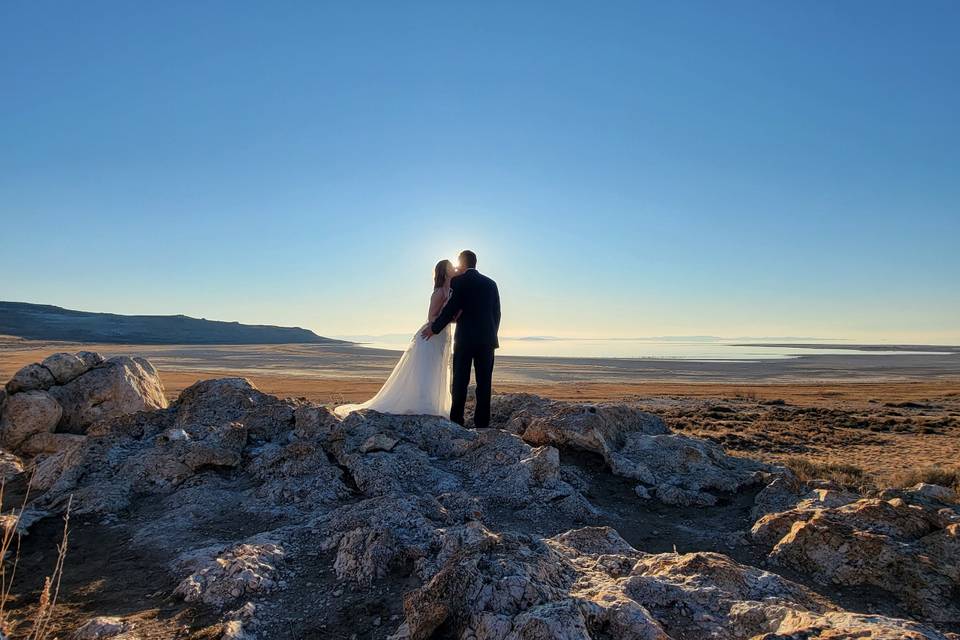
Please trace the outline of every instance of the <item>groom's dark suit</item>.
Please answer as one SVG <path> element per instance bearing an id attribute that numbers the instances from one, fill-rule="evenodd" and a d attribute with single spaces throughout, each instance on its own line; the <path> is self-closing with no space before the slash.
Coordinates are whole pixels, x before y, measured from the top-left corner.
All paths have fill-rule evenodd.
<path id="1" fill-rule="evenodd" d="M 474 420 L 476 428 L 485 428 L 489 426 L 494 350 L 499 347 L 498 332 L 501 317 L 499 293 L 495 282 L 473 268 L 451 280 L 451 297 L 431 326 L 433 333 L 437 334 L 460 313 L 455 331 L 453 361 L 452 404 L 450 419 L 460 425 L 464 425 L 464 409 L 469 382 L 471 365 L 475 368 L 476 386 L 476 405 Z"/>

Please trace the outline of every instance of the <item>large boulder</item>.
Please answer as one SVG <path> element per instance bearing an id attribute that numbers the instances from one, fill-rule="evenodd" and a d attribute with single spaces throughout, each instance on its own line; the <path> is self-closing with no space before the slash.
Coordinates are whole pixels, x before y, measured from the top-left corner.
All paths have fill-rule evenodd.
<path id="1" fill-rule="evenodd" d="M 39 364 L 35 363 L 27 365 L 16 372 L 12 378 L 6 384 L 6 390 L 8 394 L 15 394 L 21 392 L 35 390 L 46 390 L 56 384 L 56 380 L 50 371 L 45 367 Z"/>
<path id="2" fill-rule="evenodd" d="M 88 427 L 95 422 L 139 411 L 166 408 L 167 403 L 162 384 L 156 370 L 146 359 L 138 357 L 119 356 L 110 359 L 64 385 L 50 388 L 50 394 L 63 406 L 63 419 L 59 430 L 71 433 L 85 433 Z"/>
<path id="3" fill-rule="evenodd" d="M 0 442 L 5 448 L 16 449 L 26 440 L 36 434 L 53 432 L 62 416 L 62 407 L 49 392 L 38 390 L 31 390 L 13 394 L 7 401 L 0 422 Z"/>
<path id="4" fill-rule="evenodd" d="M 77 355 L 63 352 L 53 354 L 42 361 L 41 365 L 49 371 L 59 386 L 67 383 L 84 373 L 93 366 Z"/>

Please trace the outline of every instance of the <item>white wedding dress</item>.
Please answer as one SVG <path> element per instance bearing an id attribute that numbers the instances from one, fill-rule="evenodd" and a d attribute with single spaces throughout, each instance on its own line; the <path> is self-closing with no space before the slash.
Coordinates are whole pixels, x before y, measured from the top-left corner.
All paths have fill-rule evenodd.
<path id="1" fill-rule="evenodd" d="M 377 394 L 367 402 L 340 406 L 334 409 L 335 414 L 342 417 L 361 409 L 371 409 L 379 412 L 392 414 L 449 416 L 451 405 L 451 362 L 452 338 L 449 324 L 438 334 L 425 341 L 419 333 L 433 320 L 430 318 L 415 334 L 391 374 Z"/>

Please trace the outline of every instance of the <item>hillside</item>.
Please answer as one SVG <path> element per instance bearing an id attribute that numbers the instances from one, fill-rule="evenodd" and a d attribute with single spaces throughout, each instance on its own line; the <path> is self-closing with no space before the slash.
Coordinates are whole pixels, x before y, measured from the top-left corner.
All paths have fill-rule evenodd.
<path id="1" fill-rule="evenodd" d="M 29 339 L 128 344 L 256 344 L 319 343 L 330 344 L 343 342 L 320 336 L 309 330 L 297 327 L 284 327 L 265 325 L 251 325 L 194 318 L 182 315 L 162 316 L 133 316 L 71 310 L 49 305 L 0 301 L 0 335 L 10 335 Z"/>

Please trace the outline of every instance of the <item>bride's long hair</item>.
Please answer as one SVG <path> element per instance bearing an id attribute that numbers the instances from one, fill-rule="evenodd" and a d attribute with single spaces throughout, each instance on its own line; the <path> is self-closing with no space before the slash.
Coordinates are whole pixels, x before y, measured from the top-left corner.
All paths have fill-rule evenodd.
<path id="1" fill-rule="evenodd" d="M 435 289 L 444 286 L 448 278 L 447 274 L 449 269 L 452 265 L 451 261 L 446 259 L 438 262 L 435 267 L 434 274 L 434 283 Z"/>

